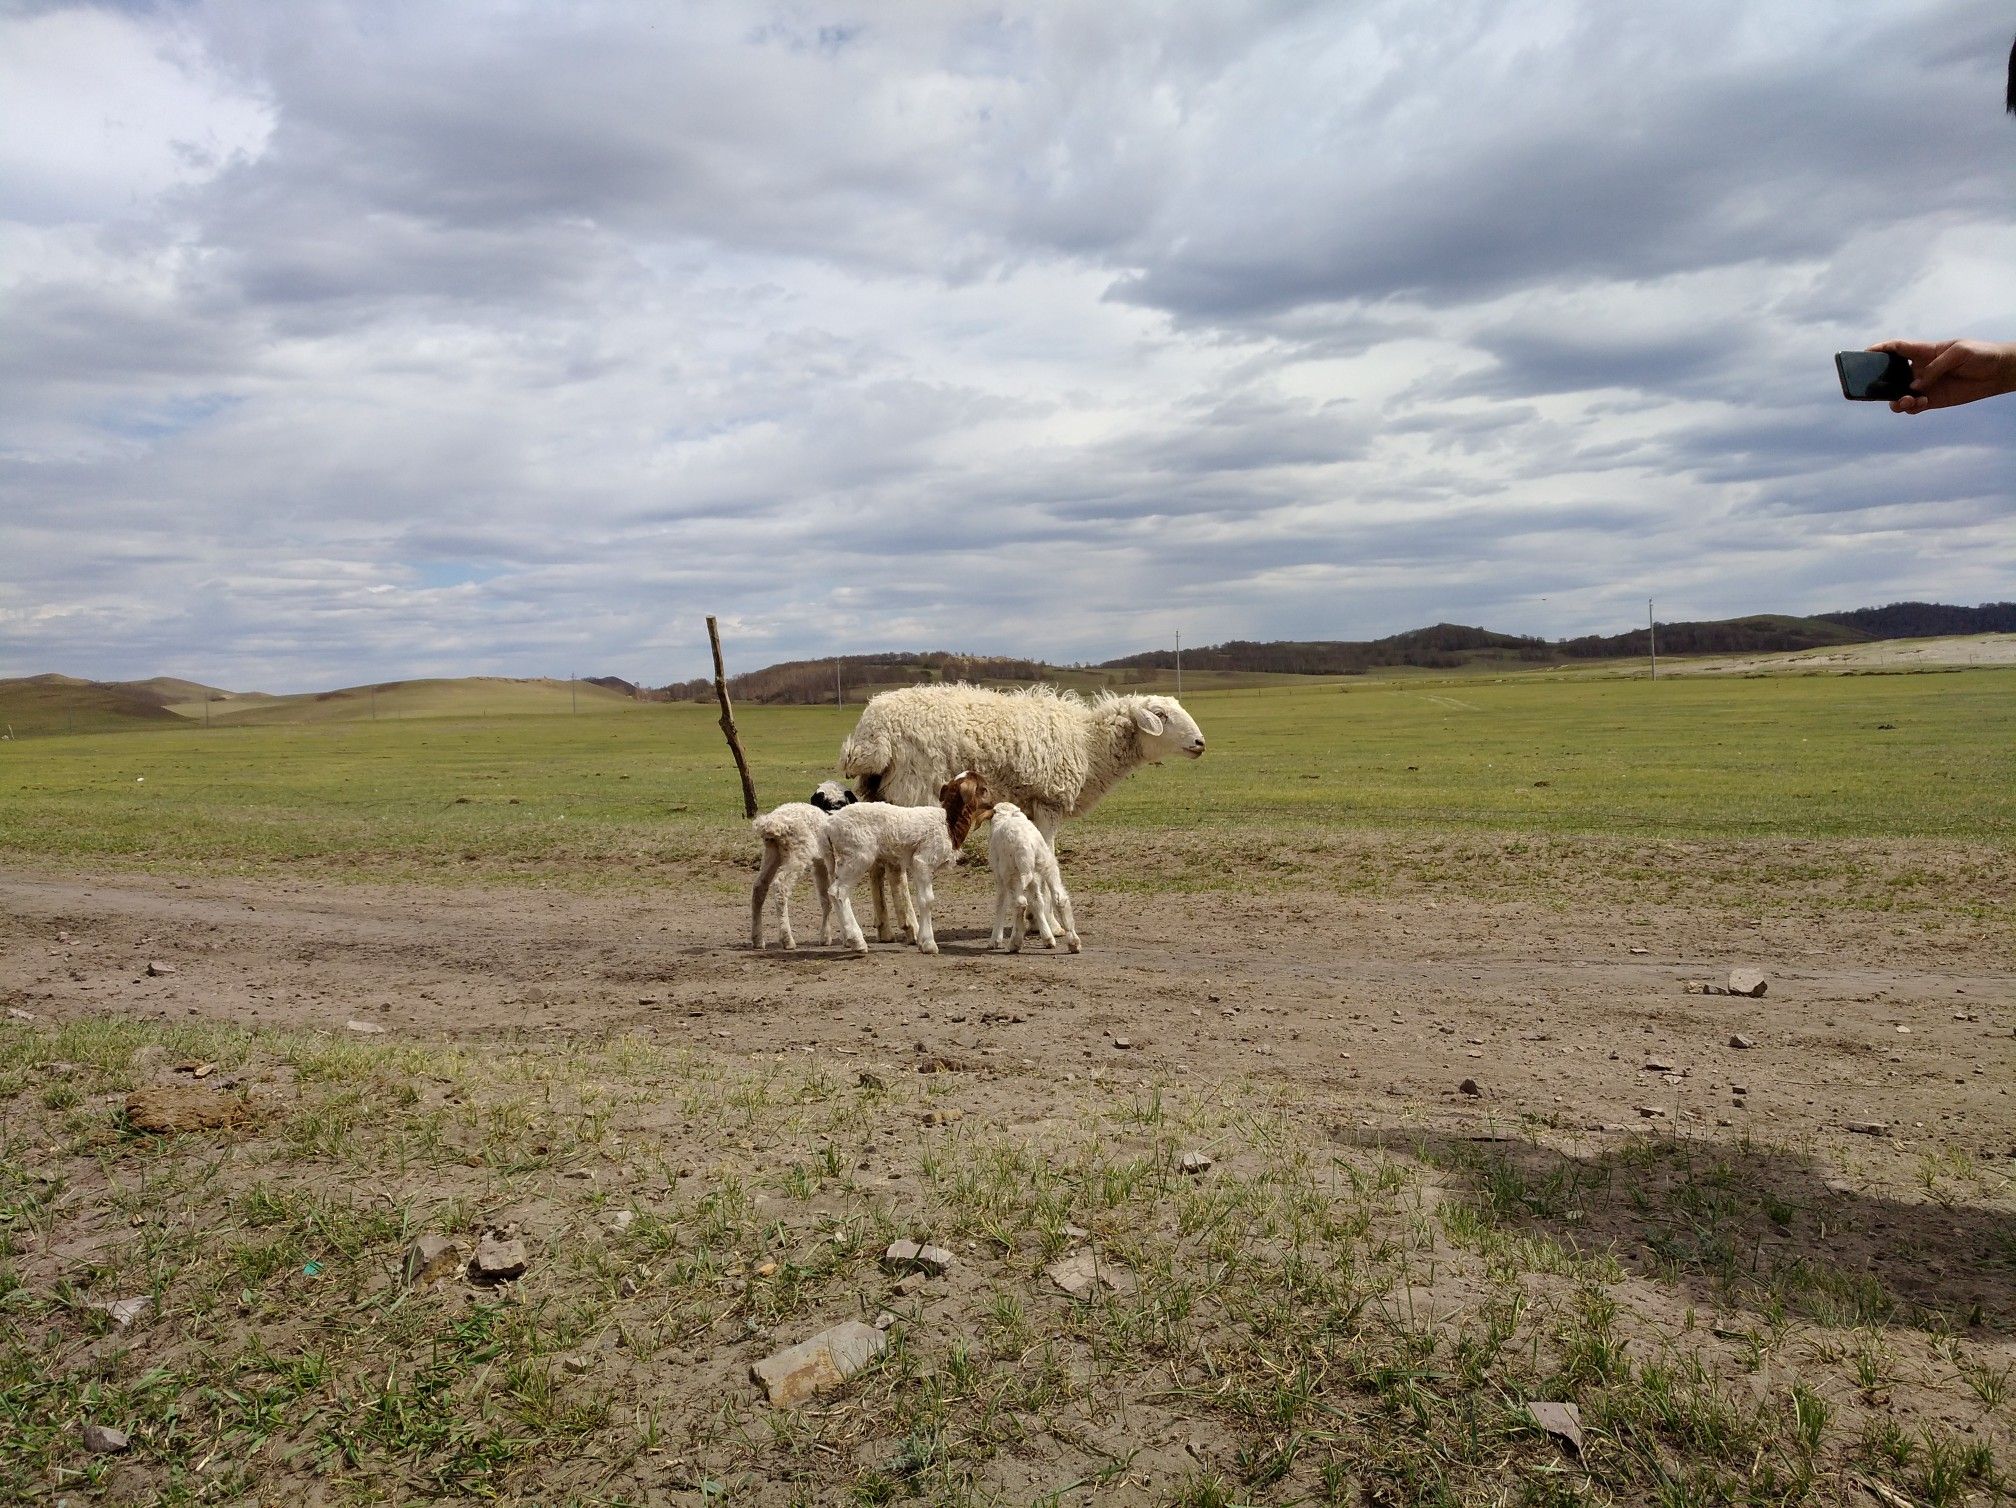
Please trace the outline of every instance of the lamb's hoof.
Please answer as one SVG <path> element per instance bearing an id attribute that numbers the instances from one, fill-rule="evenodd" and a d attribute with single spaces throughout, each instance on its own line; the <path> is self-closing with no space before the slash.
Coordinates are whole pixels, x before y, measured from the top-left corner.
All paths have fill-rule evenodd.
<path id="1" fill-rule="evenodd" d="M 781 940 L 780 947 L 784 950 L 795 950 L 796 946 L 794 938 L 786 937 Z"/>
<path id="2" fill-rule="evenodd" d="M 1066 940 L 1066 946 L 1069 953 L 1076 954 L 1082 952 L 1082 942 L 1075 934 Z"/>
<path id="3" fill-rule="evenodd" d="M 939 953 L 939 949 L 935 941 L 921 941 L 917 944 L 919 952 L 929 955 L 935 955 Z"/>

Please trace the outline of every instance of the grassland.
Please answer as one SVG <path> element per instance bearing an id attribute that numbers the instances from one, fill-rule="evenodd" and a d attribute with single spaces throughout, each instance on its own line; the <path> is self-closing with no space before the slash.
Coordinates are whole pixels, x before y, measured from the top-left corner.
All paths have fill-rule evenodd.
<path id="1" fill-rule="evenodd" d="M 1428 1130 L 1365 1138 L 1250 1083 L 1194 1093 L 1030 1086 L 1015 1126 L 959 1116 L 971 1079 L 725 1062 L 632 1039 L 552 1051 L 398 1047 L 223 1029 L 84 1022 L 52 1030 L 2 1023 L 0 1237 L 0 1493 L 12 1501 L 346 1501 L 929 1503 L 1816 1504 L 1844 1502 L 1865 1486 L 1937 1508 L 2003 1498 L 2015 1387 L 1978 1316 L 1917 1306 L 1820 1254 L 1840 1206 L 1812 1198 L 1806 1161 L 1761 1147 L 1697 1148 L 1651 1137 L 1586 1149 L 1514 1130 L 1481 1144 Z M 835 1404 L 783 1415 L 746 1385 L 747 1359 L 843 1317 L 888 1311 L 890 1351 Z M 136 1136 L 116 1121 L 120 1093 L 180 1060 L 230 1078 L 270 1119 L 233 1140 Z M 509 1289 L 407 1287 L 399 1260 L 420 1232 L 467 1233 L 494 1221 L 524 1232 L 533 1266 Z M 1119 1291 L 1074 1303 L 1042 1278 L 1044 1263 L 1089 1243 L 1130 1280 Z M 936 1238 L 956 1251 L 953 1272 L 906 1293 L 877 1259 L 898 1236 Z M 1586 1442 L 1567 1451 L 1538 1427 L 1530 1403 L 1578 1399 Z M 139 1442 L 130 1456 L 80 1456 L 76 1432 L 112 1420 Z M 135 1296 L 152 1308 L 125 1328 L 103 1306 Z M 1188 1149 L 1218 1156 L 1207 1177 L 1179 1171 Z M 1965 1167 L 1942 1170 L 1952 1194 L 1980 1194 Z"/>
<path id="2" fill-rule="evenodd" d="M 1177 864 L 1159 865 L 1147 839 L 1166 837 L 1171 855 L 1198 841 L 1337 843 L 1374 833 L 1633 843 L 1747 838 L 1942 840 L 2006 854 L 2016 843 L 2016 670 L 1941 675 L 1696 681 L 1406 679 L 1197 694 L 1188 699 L 1212 741 L 1205 760 L 1146 772 L 1123 784 L 1070 838 L 1083 852 L 1125 851 L 1145 883 L 1188 883 Z M 0 747 L 0 852 L 48 861 L 236 871 L 286 867 L 357 879 L 532 876 L 580 884 L 618 884 L 671 867 L 743 854 L 737 786 L 709 708 L 617 702 L 570 717 L 440 717 L 28 740 Z M 824 775 L 857 709 L 749 707 L 738 712 L 764 802 L 797 798 Z"/>

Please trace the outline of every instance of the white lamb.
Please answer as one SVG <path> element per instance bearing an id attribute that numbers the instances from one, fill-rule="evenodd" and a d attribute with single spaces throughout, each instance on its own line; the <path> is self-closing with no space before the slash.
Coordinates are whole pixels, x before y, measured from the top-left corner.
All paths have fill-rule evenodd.
<path id="1" fill-rule="evenodd" d="M 1057 922 L 1069 952 L 1080 953 L 1082 945 L 1076 930 L 1071 903 L 1052 850 L 1030 818 L 1014 803 L 1000 801 L 992 809 L 988 859 L 995 878 L 995 915 L 990 947 L 1000 948 L 1006 936 L 1009 952 L 1020 952 L 1026 925 L 1032 918 L 1045 946 L 1055 948 Z"/>
<path id="2" fill-rule="evenodd" d="M 871 697 L 841 752 L 839 767 L 866 800 L 918 806 L 931 802 L 939 785 L 961 769 L 979 773 L 995 797 L 1021 806 L 1053 850 L 1060 821 L 1088 813 L 1117 782 L 1141 766 L 1177 755 L 1202 757 L 1206 742 L 1198 725 L 1174 698 L 1149 694 L 1103 694 L 1093 701 L 1045 686 L 1005 693 L 958 683 L 898 689 Z M 875 894 L 877 932 L 886 942 L 891 934 L 879 873 Z"/>
<path id="3" fill-rule="evenodd" d="M 883 802 L 860 802 L 830 817 L 820 837 L 820 851 L 828 872 L 828 894 L 840 920 L 843 943 L 859 955 L 867 953 L 867 945 L 851 905 L 851 890 L 877 864 L 886 864 L 907 876 L 916 907 L 915 945 L 926 954 L 938 953 L 932 918 L 933 874 L 954 861 L 973 826 L 987 815 L 989 797 L 983 782 L 970 772 L 964 772 L 940 787 L 938 807 L 898 806 Z"/>
<path id="4" fill-rule="evenodd" d="M 763 843 L 763 859 L 751 895 L 751 947 L 761 950 L 763 943 L 763 917 L 767 899 L 774 892 L 778 897 L 778 937 L 784 949 L 796 948 L 789 913 L 790 896 L 804 870 L 812 868 L 821 911 L 821 942 L 832 942 L 828 873 L 818 842 L 831 814 L 857 801 L 856 795 L 831 780 L 817 786 L 810 802 L 788 802 L 753 820 L 751 825 Z"/>

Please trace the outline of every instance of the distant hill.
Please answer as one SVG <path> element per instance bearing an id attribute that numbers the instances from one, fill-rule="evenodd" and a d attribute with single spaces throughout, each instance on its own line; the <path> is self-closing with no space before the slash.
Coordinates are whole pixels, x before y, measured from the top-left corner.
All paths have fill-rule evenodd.
<path id="1" fill-rule="evenodd" d="M 52 734 L 98 732 L 178 723 L 182 720 L 165 708 L 157 696 L 120 684 L 101 684 L 53 674 L 0 680 L 0 733 L 10 732 L 15 737 Z"/>
<path id="2" fill-rule="evenodd" d="M 212 705 L 209 718 L 213 726 L 266 726 L 443 717 L 475 717 L 564 714 L 577 710 L 604 710 L 631 705 L 631 698 L 598 683 L 537 678 L 471 677 L 384 682 L 315 693 L 265 698 L 245 703 Z"/>
<path id="3" fill-rule="evenodd" d="M 1940 637 L 1963 634 L 2016 632 L 2016 602 L 1986 603 L 1973 608 L 1916 602 L 1905 602 L 1885 606 L 1816 615 L 1818 619 L 1848 627 L 1877 639 Z"/>
<path id="4" fill-rule="evenodd" d="M 1186 672 L 1203 670 L 1318 675 L 1353 675 L 1384 667 L 1458 668 L 1480 659 L 1549 664 L 1558 657 L 1544 640 L 1496 633 L 1485 629 L 1444 623 L 1371 641 L 1236 641 L 1184 651 L 1181 660 Z M 1173 670 L 1177 659 L 1173 650 L 1160 650 L 1103 662 L 1100 668 Z"/>
<path id="5" fill-rule="evenodd" d="M 933 652 L 848 656 L 818 660 L 785 662 L 728 678 L 728 688 L 732 699 L 755 703 L 831 703 L 838 693 L 848 701 L 859 701 L 875 691 L 905 685 L 939 681 L 1030 682 L 1050 677 L 1054 667 L 1026 659 Z M 715 695 L 711 678 L 700 678 L 663 687 L 660 695 L 671 700 L 708 700 Z"/>

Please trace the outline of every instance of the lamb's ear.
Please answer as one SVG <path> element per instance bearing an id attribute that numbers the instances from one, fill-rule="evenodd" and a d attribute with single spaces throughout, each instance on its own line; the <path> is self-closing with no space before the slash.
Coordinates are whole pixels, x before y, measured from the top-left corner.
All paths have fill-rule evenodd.
<path id="1" fill-rule="evenodd" d="M 1145 706 L 1137 706 L 1133 709 L 1132 717 L 1135 724 L 1141 731 L 1151 736 L 1159 736 L 1165 727 L 1162 717 Z"/>

